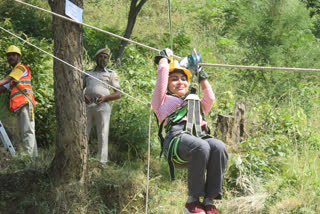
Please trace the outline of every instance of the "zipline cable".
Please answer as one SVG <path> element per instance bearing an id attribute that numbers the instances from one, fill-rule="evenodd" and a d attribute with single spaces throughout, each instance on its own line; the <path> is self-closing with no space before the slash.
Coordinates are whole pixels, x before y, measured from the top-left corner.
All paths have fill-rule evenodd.
<path id="1" fill-rule="evenodd" d="M 7 30 L 0 26 L 0 30 L 1 29 L 6 32 L 28 44 L 33 47 L 41 51 L 59 61 L 75 69 L 88 76 L 89 76 L 94 79 L 108 86 L 131 98 L 143 104 L 148 106 L 148 104 L 136 98 L 125 92 L 120 90 L 121 89 L 115 88 L 116 87 L 110 85 L 91 75 L 72 65 L 53 55 L 48 52 L 45 51 L 29 42 L 30 41 L 25 40 L 22 38 Z"/>
<path id="2" fill-rule="evenodd" d="M 172 29 L 171 14 L 171 5 L 170 0 L 168 0 L 168 11 L 169 21 L 170 35 L 170 43 L 171 49 L 173 52 L 173 42 L 172 33 Z"/>
<path id="3" fill-rule="evenodd" d="M 153 110 L 151 104 L 149 104 L 150 109 L 149 114 L 149 120 L 148 137 L 148 154 L 147 171 L 147 179 L 146 196 L 146 206 L 145 213 L 147 214 L 148 212 L 148 203 L 149 187 L 149 182 L 150 166 L 151 144 L 151 132 L 152 112 Z"/>
<path id="4" fill-rule="evenodd" d="M 235 65 L 219 64 L 203 63 L 199 63 L 199 65 L 204 66 L 222 67 L 229 68 L 249 69 L 252 70 L 274 70 L 285 71 L 302 72 L 320 72 L 320 69 L 301 68 L 285 67 L 271 67 L 257 66 L 253 66 Z"/>
<path id="5" fill-rule="evenodd" d="M 199 63 L 200 66 L 223 67 L 228 68 L 249 69 L 252 70 L 279 70 L 284 71 L 305 72 L 320 72 L 320 69 L 297 68 L 283 67 L 274 67 L 254 66 L 234 65 L 223 64 L 203 63 Z M 54 15 L 66 20 L 88 27 L 107 34 L 114 37 L 121 39 L 126 41 L 146 48 L 155 51 L 159 52 L 160 50 L 143 44 L 126 38 L 112 33 L 98 28 L 84 23 L 79 22 L 67 17 L 53 12 L 33 5 L 22 1 L 20 0 L 13 0 L 15 1 L 23 4 Z M 173 55 L 173 57 L 178 58 L 182 58 L 179 56 Z"/>
<path id="6" fill-rule="evenodd" d="M 56 13 L 39 7 L 33 5 L 22 1 L 20 0 L 13 0 L 15 1 L 40 10 L 51 14 L 56 16 L 74 23 L 88 27 L 96 30 L 107 34 L 112 36 L 126 41 L 146 48 L 152 50 L 157 51 L 161 51 L 157 49 L 143 44 L 126 38 L 112 33 L 101 29 L 84 23 L 79 22 L 67 17 Z"/>

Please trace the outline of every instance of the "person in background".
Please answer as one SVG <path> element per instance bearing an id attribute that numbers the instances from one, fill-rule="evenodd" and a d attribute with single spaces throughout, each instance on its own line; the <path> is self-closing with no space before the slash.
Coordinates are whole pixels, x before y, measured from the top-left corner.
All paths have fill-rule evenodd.
<path id="1" fill-rule="evenodd" d="M 116 73 L 106 67 L 109 61 L 110 57 L 110 51 L 108 48 L 104 48 L 97 51 L 94 58 L 96 62 L 96 67 L 90 70 L 87 70 L 86 73 L 91 75 L 91 76 L 86 75 L 83 77 L 84 83 L 84 94 L 85 102 L 87 105 L 86 111 L 87 117 L 87 128 L 88 136 L 90 136 L 90 131 L 95 122 L 98 138 L 98 160 L 102 163 L 106 163 L 108 160 L 108 146 L 109 126 L 110 122 L 111 110 L 109 102 L 120 98 L 121 94 L 117 89 L 120 89 L 119 79 Z M 91 77 L 93 76 L 102 81 L 101 82 Z M 113 88 L 109 87 L 113 85 Z M 111 88 L 113 92 L 111 94 Z"/>
<path id="2" fill-rule="evenodd" d="M 157 80 L 152 99 L 152 106 L 157 118 L 160 123 L 164 122 L 166 130 L 166 135 L 163 141 L 163 152 L 168 158 L 169 166 L 171 161 L 175 165 L 179 165 L 188 169 L 188 198 L 184 208 L 185 213 L 213 214 L 217 214 L 218 211 L 214 204 L 214 200 L 220 200 L 222 197 L 222 192 L 223 178 L 228 158 L 227 150 L 225 144 L 221 141 L 208 136 L 208 131 L 207 124 L 201 113 L 200 120 L 202 135 L 198 136 L 193 132 L 185 132 L 186 128 L 188 113 L 181 111 L 187 102 L 185 99 L 189 93 L 189 84 L 191 71 L 181 66 L 178 61 L 172 59 L 173 54 L 171 50 L 167 48 L 160 51 L 155 58 L 155 62 L 158 66 Z M 202 89 L 203 97 L 200 101 L 204 115 L 208 114 L 214 102 L 215 97 L 210 84 L 204 71 L 200 69 L 199 78 L 199 83 Z M 203 203 L 200 202 L 200 197 L 204 197 Z"/>
<path id="3" fill-rule="evenodd" d="M 34 114 L 36 103 L 33 92 L 31 82 L 31 73 L 29 68 L 25 65 L 20 62 L 22 57 L 21 50 L 16 46 L 12 45 L 7 48 L 6 54 L 8 62 L 13 68 L 7 77 L 0 80 L 0 92 L 10 91 L 10 111 L 17 113 L 17 122 L 21 137 L 26 153 L 32 157 L 38 157 L 37 144 L 35 134 L 35 123 Z"/>

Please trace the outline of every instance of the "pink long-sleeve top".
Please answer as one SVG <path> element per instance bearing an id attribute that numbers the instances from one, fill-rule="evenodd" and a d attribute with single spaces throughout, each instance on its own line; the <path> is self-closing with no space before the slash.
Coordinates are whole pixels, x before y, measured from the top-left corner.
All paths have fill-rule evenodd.
<path id="1" fill-rule="evenodd" d="M 170 114 L 176 110 L 183 102 L 181 98 L 169 95 L 167 95 L 167 91 L 169 71 L 169 64 L 160 64 L 158 67 L 158 71 L 156 84 L 153 95 L 152 100 L 152 107 L 160 123 Z M 204 114 L 208 114 L 214 102 L 215 98 L 214 94 L 211 87 L 207 87 L 206 89 L 202 90 L 203 96 L 201 100 L 203 112 Z M 207 124 L 201 117 L 201 127 Z M 186 117 L 182 119 L 186 121 Z"/>

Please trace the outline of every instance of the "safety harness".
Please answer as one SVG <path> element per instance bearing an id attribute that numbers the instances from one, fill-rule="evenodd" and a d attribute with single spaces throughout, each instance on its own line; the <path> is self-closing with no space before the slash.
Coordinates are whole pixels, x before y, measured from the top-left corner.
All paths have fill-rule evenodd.
<path id="1" fill-rule="evenodd" d="M 165 155 L 169 164 L 171 180 L 175 180 L 174 168 L 174 164 L 186 164 L 188 161 L 183 160 L 179 155 L 177 149 L 179 143 L 181 139 L 180 133 L 187 133 L 194 136 L 203 138 L 209 135 L 203 134 L 202 131 L 200 121 L 201 123 L 201 114 L 204 119 L 201 109 L 201 103 L 199 98 L 196 93 L 196 88 L 192 87 L 190 92 L 185 98 L 183 103 L 178 107 L 176 111 L 172 113 L 163 120 L 159 126 L 158 136 L 160 140 L 161 144 L 161 148 L 160 157 L 162 156 L 164 148 L 163 149 L 164 143 L 164 138 L 162 134 L 164 127 L 166 133 L 175 125 L 180 123 L 182 119 L 186 116 L 187 118 L 186 124 L 184 130 L 174 136 L 170 141 L 167 153 Z M 167 124 L 164 126 L 164 121 L 167 121 Z"/>

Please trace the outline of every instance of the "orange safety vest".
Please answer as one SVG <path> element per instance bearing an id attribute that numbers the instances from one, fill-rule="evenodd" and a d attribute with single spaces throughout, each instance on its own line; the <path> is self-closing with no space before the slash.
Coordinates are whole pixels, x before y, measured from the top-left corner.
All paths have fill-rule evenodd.
<path id="1" fill-rule="evenodd" d="M 21 77 L 18 81 L 12 80 L 11 83 L 10 105 L 10 111 L 13 112 L 21 107 L 26 104 L 29 104 L 29 109 L 31 114 L 36 105 L 36 102 L 34 97 L 32 88 L 31 83 L 31 73 L 28 67 L 20 63 L 19 63 L 14 67 L 20 66 L 22 65 L 27 71 L 28 72 L 27 76 Z"/>

